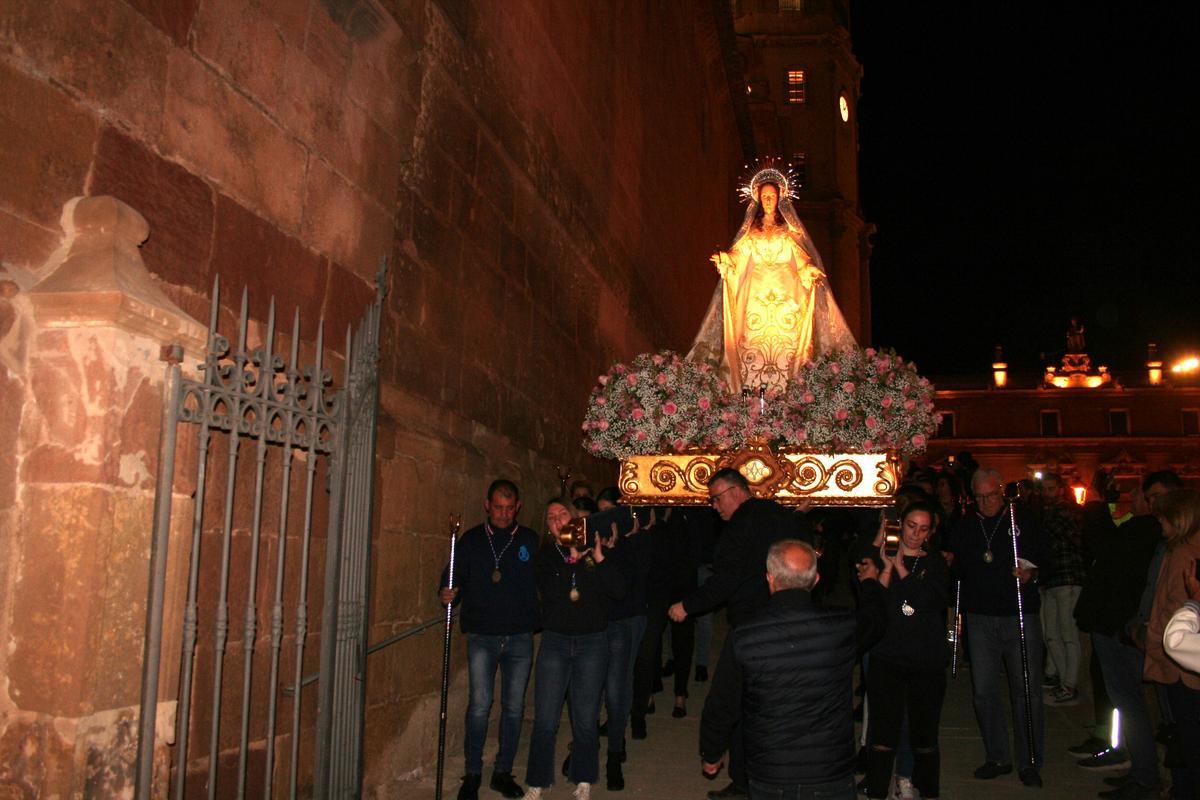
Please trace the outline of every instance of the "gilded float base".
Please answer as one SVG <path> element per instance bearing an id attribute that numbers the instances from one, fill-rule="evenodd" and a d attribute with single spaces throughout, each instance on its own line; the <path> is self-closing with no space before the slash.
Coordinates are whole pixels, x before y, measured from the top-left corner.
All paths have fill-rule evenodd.
<path id="1" fill-rule="evenodd" d="M 704 451 L 636 456 L 622 460 L 619 482 L 623 502 L 632 505 L 706 505 L 709 501 L 707 482 L 717 470 L 726 467 L 736 468 L 744 475 L 755 497 L 773 499 L 782 504 L 791 505 L 807 502 L 815 506 L 880 506 L 889 504 L 902 476 L 898 459 L 890 453 L 817 453 L 788 448 L 775 452 L 767 444 L 752 444 L 744 449 L 732 452 Z"/>

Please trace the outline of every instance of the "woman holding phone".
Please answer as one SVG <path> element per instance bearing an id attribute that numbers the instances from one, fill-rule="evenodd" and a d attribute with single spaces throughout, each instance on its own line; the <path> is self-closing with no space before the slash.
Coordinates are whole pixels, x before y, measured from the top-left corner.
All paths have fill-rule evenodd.
<path id="1" fill-rule="evenodd" d="M 601 693 L 607 673 L 609 650 L 607 635 L 609 602 L 623 597 L 628 587 L 625 573 L 605 555 L 602 537 L 594 536 L 589 548 L 562 544 L 558 536 L 573 517 L 571 509 L 561 500 L 550 501 L 545 512 L 548 534 L 535 559 L 535 571 L 542 607 L 543 635 L 535 666 L 535 716 L 528 760 L 526 800 L 539 800 L 554 781 L 555 741 L 564 702 L 568 702 L 568 685 L 573 746 L 569 766 L 569 780 L 577 785 L 573 795 L 578 800 L 587 800 L 599 771 L 598 713 Z"/>
<path id="2" fill-rule="evenodd" d="M 951 594 L 951 572 L 940 552 L 926 545 L 937 527 L 940 509 L 929 500 L 914 500 L 906 505 L 900 515 L 899 541 L 889 544 L 885 526 L 881 526 L 878 555 L 874 559 L 880 567 L 879 581 L 885 588 L 888 626 L 884 637 L 871 649 L 867 685 L 871 732 L 866 779 L 867 797 L 886 798 L 889 793 L 895 756 L 905 719 L 914 756 L 911 782 L 923 799 L 938 798 L 940 790 L 940 759 L 938 731 L 945 690 L 949 652 L 946 640 L 946 612 Z"/>

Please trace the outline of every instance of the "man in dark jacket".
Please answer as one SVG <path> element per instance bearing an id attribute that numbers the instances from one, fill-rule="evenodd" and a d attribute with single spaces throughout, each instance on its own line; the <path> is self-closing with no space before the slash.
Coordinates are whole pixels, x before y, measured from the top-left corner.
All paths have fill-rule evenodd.
<path id="1" fill-rule="evenodd" d="M 725 524 L 714 555 L 713 575 L 689 597 L 671 606 L 668 613 L 673 621 L 681 622 L 691 616 L 708 613 L 726 604 L 730 629 L 735 629 L 755 612 L 767 604 L 769 594 L 763 570 L 767 554 L 772 544 L 783 539 L 793 538 L 811 542 L 812 534 L 805 518 L 773 501 L 753 498 L 745 478 L 737 469 L 725 468 L 715 472 L 708 484 L 710 502 Z M 714 800 L 747 796 L 746 781 L 739 736 L 735 733 L 730 758 L 730 786 L 708 794 Z"/>
<path id="2" fill-rule="evenodd" d="M 700 752 L 706 774 L 715 775 L 736 727 L 741 724 L 750 798 L 809 796 L 849 800 L 855 797 L 853 773 L 856 752 L 853 716 L 853 672 L 860 652 L 882 634 L 885 620 L 877 568 L 868 561 L 859 566 L 864 603 L 862 611 L 816 607 L 810 593 L 818 581 L 816 552 L 805 542 L 784 539 L 770 547 L 766 567 L 770 596 L 768 604 L 742 623 L 726 640 L 703 713 Z"/>
<path id="3" fill-rule="evenodd" d="M 1146 491 L 1157 497 L 1166 490 L 1152 474 L 1144 490 L 1140 487 L 1133 492 L 1133 516 L 1118 528 L 1099 534 L 1089 548 L 1093 558 L 1075 613 L 1080 628 L 1091 633 L 1093 647 L 1099 658 L 1104 680 L 1113 703 L 1120 711 L 1121 738 L 1124 750 L 1103 750 L 1078 763 L 1085 768 L 1104 769 L 1130 761 L 1129 781 L 1113 797 L 1134 799 L 1157 796 L 1159 784 L 1158 756 L 1150 714 L 1143 691 L 1143 653 L 1126 636 L 1126 626 L 1137 614 L 1149 566 L 1162 539 L 1162 527 L 1151 510 Z"/>
<path id="4" fill-rule="evenodd" d="M 1013 755 L 1003 703 L 1002 674 L 1007 673 L 1020 778 L 1025 785 L 1042 787 L 1040 772 L 1043 760 L 1044 708 L 1041 688 L 1044 647 L 1039 619 L 1040 601 L 1036 580 L 1038 568 L 1049 564 L 1046 549 L 1036 525 L 1018 509 L 1014 515 L 1005 500 L 1001 478 L 995 470 L 978 469 L 972 479 L 976 508 L 962 517 L 951 534 L 954 573 L 961 580 L 961 609 L 965 616 L 974 704 L 985 749 L 985 762 L 973 773 L 977 779 L 990 780 L 1013 771 Z M 1027 726 L 1023 694 L 1021 647 L 1022 637 L 1026 645 L 1032 725 Z M 1033 727 L 1033 743 L 1028 742 L 1027 727 Z M 1017 544 L 1014 548 L 1013 517 L 1015 516 Z M 1021 602 L 1018 606 L 1016 583 L 1019 579 Z M 1019 550 L 1020 564 L 1014 563 L 1014 549 Z M 1028 763 L 1031 749 L 1034 763 Z"/>
<path id="5" fill-rule="evenodd" d="M 457 799 L 476 800 L 481 782 L 482 758 L 492 704 L 497 667 L 501 674 L 501 711 L 499 725 L 499 748 L 489 786 L 508 798 L 520 798 L 524 793 L 511 774 L 523 719 L 524 699 L 533 660 L 533 634 L 541 625 L 533 556 L 538 550 L 538 535 L 515 521 L 520 508 L 519 490 L 513 482 L 501 479 L 491 483 L 484 505 L 487 521 L 463 533 L 456 546 L 454 590 L 448 589 L 449 566 L 443 571 L 440 594 L 443 603 L 460 603 L 460 626 L 467 639 L 469 694 L 465 725 L 464 748 L 466 773 Z"/>

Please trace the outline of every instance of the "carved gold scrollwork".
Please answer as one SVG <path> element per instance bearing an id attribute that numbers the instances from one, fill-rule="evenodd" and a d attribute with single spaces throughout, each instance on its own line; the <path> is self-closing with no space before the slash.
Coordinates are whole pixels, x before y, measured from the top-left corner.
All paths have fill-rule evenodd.
<path id="1" fill-rule="evenodd" d="M 836 486 L 843 491 L 848 492 L 853 491 L 863 481 L 863 474 L 861 469 L 855 461 L 846 459 L 834 463 L 830 469 Z"/>
<path id="2" fill-rule="evenodd" d="M 886 458 L 877 463 L 877 479 L 873 488 L 876 494 L 883 495 L 889 495 L 893 494 L 896 488 L 895 479 L 895 471 L 889 459 Z"/>
<path id="3" fill-rule="evenodd" d="M 679 480 L 687 481 L 684 472 L 673 462 L 666 460 L 655 462 L 649 471 L 649 478 L 652 485 L 661 492 L 668 493 L 674 488 Z"/>
<path id="4" fill-rule="evenodd" d="M 650 483 L 661 492 L 670 493 L 675 489 L 678 483 L 682 482 L 682 490 L 688 492 L 704 492 L 708 482 L 715 470 L 715 461 L 709 458 L 695 457 L 682 466 L 674 461 L 665 459 L 654 463 L 649 472 Z"/>
<path id="5" fill-rule="evenodd" d="M 716 462 L 711 458 L 697 457 L 688 462 L 684 471 L 686 487 L 702 492 L 706 490 L 709 481 L 716 470 Z"/>
<path id="6" fill-rule="evenodd" d="M 640 489 L 638 477 L 638 465 L 636 461 L 632 460 L 626 460 L 622 462 L 619 480 L 619 486 L 623 496 L 630 497 L 637 495 Z"/>

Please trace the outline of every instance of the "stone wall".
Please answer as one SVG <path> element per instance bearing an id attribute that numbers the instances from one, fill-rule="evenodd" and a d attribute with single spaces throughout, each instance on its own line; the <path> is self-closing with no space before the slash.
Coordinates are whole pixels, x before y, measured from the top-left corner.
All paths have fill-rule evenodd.
<path id="1" fill-rule="evenodd" d="M 115 795 L 127 789 L 130 711 L 136 704 L 161 365 L 147 332 L 56 332 L 38 321 L 29 295 L 61 265 L 63 206 L 74 196 L 114 196 L 145 216 L 150 234 L 140 252 L 158 290 L 194 318 L 204 320 L 214 277 L 221 276 L 227 299 L 248 286 L 253 316 L 261 322 L 273 294 L 285 319 L 300 308 L 303 339 L 311 344 L 320 318 L 334 342 L 369 301 L 378 260 L 392 260 L 384 331 L 371 627 L 372 641 L 437 615 L 434 587 L 447 549 L 445 520 L 450 511 L 478 520 L 484 487 L 496 475 L 512 476 L 527 491 L 523 521 L 535 525 L 560 463 L 600 481 L 611 480 L 610 467 L 584 459 L 577 427 L 594 377 L 612 361 L 655 347 L 686 348 L 716 281 L 705 258 L 729 239 L 733 180 L 742 162 L 716 18 L 723 3 L 593 3 L 372 0 L 14 0 L 0 6 L 0 332 L 0 527 L 0 785 L 34 794 Z M 433 759 L 440 652 L 428 633 L 371 657 L 368 685 L 366 791 L 387 794 Z M 453 741 L 458 741 L 463 677 L 457 661 Z"/>

